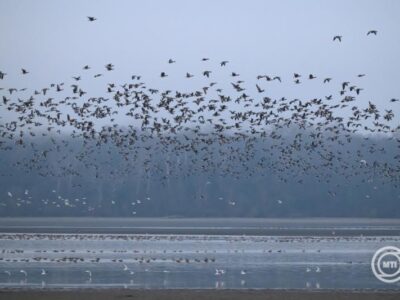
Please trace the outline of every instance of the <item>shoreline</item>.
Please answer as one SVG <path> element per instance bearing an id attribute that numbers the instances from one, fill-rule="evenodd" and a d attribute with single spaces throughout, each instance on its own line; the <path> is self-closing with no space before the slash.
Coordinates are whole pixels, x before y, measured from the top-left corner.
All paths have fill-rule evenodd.
<path id="1" fill-rule="evenodd" d="M 400 219 L 374 219 L 318 218 L 296 219 L 230 218 L 128 218 L 0 218 L 0 233 L 20 233 L 55 234 L 59 233 L 70 234 L 151 234 L 208 235 L 290 236 L 400 236 Z"/>
<path id="2" fill-rule="evenodd" d="M 304 290 L 246 289 L 225 289 L 221 290 L 209 289 L 111 289 L 54 289 L 49 290 L 27 289 L 0 289 L 0 299 L 15 300 L 29 299 L 34 300 L 41 299 L 45 300 L 50 299 L 62 300 L 73 299 L 101 300 L 110 299 L 136 299 L 151 300 L 155 299 L 166 300 L 178 300 L 189 299 L 193 300 L 218 299 L 245 300 L 249 299 L 256 300 L 261 299 L 265 300 L 292 299 L 304 300 L 308 299 L 343 300 L 353 299 L 358 300 L 383 299 L 385 300 L 398 299 L 400 291 L 392 290 Z"/>

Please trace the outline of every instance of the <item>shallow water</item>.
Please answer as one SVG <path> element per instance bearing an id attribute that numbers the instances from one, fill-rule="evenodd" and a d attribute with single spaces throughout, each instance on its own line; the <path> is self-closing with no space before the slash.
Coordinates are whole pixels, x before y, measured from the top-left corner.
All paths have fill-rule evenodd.
<path id="1" fill-rule="evenodd" d="M 268 288 L 291 289 L 400 289 L 400 284 L 385 284 L 376 279 L 372 273 L 370 264 L 374 251 L 384 246 L 400 246 L 400 237 L 392 236 L 315 237 L 311 236 L 252 236 L 224 235 L 98 234 L 34 234 L 2 233 L 0 237 L 0 287 L 29 287 L 46 288 L 67 287 L 72 288 L 85 287 L 168 288 Z M 42 268 L 46 274 L 42 275 Z M 216 275 L 216 269 L 220 270 Z"/>

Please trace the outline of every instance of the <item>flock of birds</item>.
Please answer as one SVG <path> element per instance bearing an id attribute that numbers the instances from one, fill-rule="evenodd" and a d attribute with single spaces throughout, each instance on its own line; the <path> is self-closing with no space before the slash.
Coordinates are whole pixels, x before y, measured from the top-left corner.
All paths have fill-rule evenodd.
<path id="1" fill-rule="evenodd" d="M 110 82 L 103 88 L 104 96 L 91 96 L 84 86 L 87 81 L 105 77 L 116 69 L 113 63 L 109 63 L 104 66 L 105 73 L 91 72 L 91 66 L 85 65 L 82 73 L 71 78 L 72 82 L 54 82 L 33 90 L 11 86 L 0 86 L 0 151 L 16 153 L 21 150 L 25 156 L 15 161 L 13 165 L 28 171 L 36 170 L 40 176 L 81 176 L 80 170 L 93 170 L 95 177 L 118 178 L 139 170 L 164 182 L 177 171 L 188 175 L 211 171 L 223 176 L 239 177 L 265 173 L 267 169 L 272 171 L 284 182 L 287 176 L 296 176 L 300 184 L 305 174 L 314 174 L 318 181 L 330 182 L 331 175 L 325 175 L 326 171 L 349 179 L 355 176 L 366 175 L 365 182 L 376 176 L 398 187 L 400 162 L 400 139 L 398 134 L 400 127 L 392 109 L 382 108 L 372 101 L 359 101 L 358 96 L 362 95 L 364 88 L 353 82 L 362 80 L 367 74 L 354 75 L 354 79 L 342 80 L 311 74 L 294 73 L 286 78 L 280 75 L 260 74 L 254 77 L 255 82 L 244 81 L 237 71 L 228 71 L 228 81 L 219 83 L 212 78 L 217 68 L 228 69 L 231 63 L 226 59 L 213 65 L 209 58 L 203 57 L 204 68 L 198 72 L 186 72 L 186 81 L 199 76 L 203 82 L 202 86 L 189 92 L 169 89 L 163 90 L 148 86 L 141 75 L 133 75 L 124 83 Z M 267 94 L 270 85 L 289 83 L 300 85 L 308 81 L 320 81 L 323 86 L 335 84 L 338 88 L 337 93 L 306 99 L 282 97 L 274 98 Z M 379 159 L 388 152 L 376 136 L 382 137 L 394 147 L 396 153 L 387 159 Z M 7 72 L 0 71 L 0 82 L 7 83 Z M 160 71 L 160 80 L 168 80 L 169 71 Z M 21 76 L 34 76 L 27 68 L 21 68 Z M 395 105 L 399 99 L 391 98 L 382 106 Z M 354 140 L 358 148 L 352 151 L 348 147 Z M 342 35 L 333 36 L 333 41 L 342 41 Z M 369 30 L 367 36 L 377 35 L 377 30 Z M 179 64 L 172 58 L 167 61 L 168 65 Z M 88 17 L 89 22 L 97 21 L 96 17 Z M 1 176 L 8 176 L 3 169 Z"/>
<path id="2" fill-rule="evenodd" d="M 376 36 L 378 32 L 377 30 L 369 30 L 366 35 L 368 36 L 370 35 L 374 35 Z M 333 41 L 337 40 L 337 41 L 341 42 L 342 41 L 342 37 L 344 37 L 340 35 L 336 35 L 333 37 Z"/>
<path id="3" fill-rule="evenodd" d="M 233 276 L 245 281 L 255 275 L 254 269 L 236 268 L 225 266 L 224 262 L 230 256 L 244 259 L 246 255 L 257 253 L 265 256 L 266 261 L 274 260 L 289 255 L 319 255 L 330 252 L 329 242 L 353 243 L 363 239 L 374 242 L 391 238 L 383 237 L 360 237 L 354 236 L 346 237 L 312 238 L 305 241 L 303 237 L 235 236 L 215 237 L 207 236 L 201 237 L 173 235 L 114 235 L 92 234 L 73 234 L 69 235 L 57 234 L 3 234 L 0 239 L 7 240 L 25 242 L 29 241 L 38 246 L 37 242 L 42 241 L 50 242 L 50 247 L 39 246 L 28 251 L 6 247 L 1 250 L 0 264 L 4 265 L 0 273 L 0 282 L 30 278 L 31 281 L 41 280 L 45 282 L 49 278 L 51 282 L 58 279 L 57 274 L 60 270 L 59 266 L 69 266 L 76 263 L 83 264 L 73 276 L 77 279 L 86 279 L 85 284 L 92 284 L 92 278 L 104 276 L 108 272 L 113 272 L 112 276 L 119 276 L 123 278 L 141 278 L 143 273 L 159 272 L 168 273 L 181 272 L 179 268 L 195 264 L 199 268 L 206 268 L 209 276 L 215 276 L 216 280 L 222 281 Z M 304 275 L 324 272 L 324 266 L 317 263 L 311 263 L 305 265 L 302 271 Z M 100 242 L 101 248 L 95 246 L 90 249 L 81 246 L 71 249 L 70 241 L 73 243 L 79 241 L 86 243 Z M 203 241 L 195 248 L 186 248 L 188 239 L 194 241 Z M 157 249 L 148 247 L 150 243 L 157 242 L 164 246 Z M 364 264 L 364 261 L 347 261 L 346 264 Z M 221 241 L 228 243 L 231 247 L 224 247 L 218 246 Z M 255 249 L 249 246 L 248 242 L 256 243 Z M 101 265 L 109 266 L 112 263 L 112 268 L 103 269 Z M 112 248 L 107 247 L 107 242 L 113 244 Z"/>

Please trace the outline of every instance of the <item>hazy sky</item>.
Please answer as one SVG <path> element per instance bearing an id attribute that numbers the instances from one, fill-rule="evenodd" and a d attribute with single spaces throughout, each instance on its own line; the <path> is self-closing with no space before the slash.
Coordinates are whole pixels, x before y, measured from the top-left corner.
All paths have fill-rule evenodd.
<path id="1" fill-rule="evenodd" d="M 276 96 L 296 97 L 307 96 L 322 97 L 339 91 L 341 82 L 348 81 L 365 88 L 360 98 L 386 104 L 392 98 L 400 98 L 400 1 L 393 0 L 325 1 L 308 0 L 302 1 L 226 0 L 178 1 L 117 1 L 93 0 L 89 1 L 19 0 L 0 0 L 0 70 L 8 74 L 6 79 L 0 82 L 0 87 L 17 87 L 40 88 L 52 82 L 72 81 L 71 76 L 85 74 L 81 68 L 88 63 L 92 67 L 90 78 L 96 73 L 105 73 L 104 65 L 112 62 L 116 69 L 97 81 L 101 83 L 128 81 L 131 74 L 141 74 L 149 87 L 176 88 L 190 89 L 201 82 L 209 82 L 199 75 L 205 70 L 212 70 L 215 81 L 224 82 L 229 85 L 231 70 L 240 73 L 242 77 L 250 81 L 253 89 L 258 74 L 280 75 L 284 81 L 283 85 L 271 84 L 268 91 Z M 318 75 L 318 81 L 305 81 L 301 88 L 293 84 L 293 71 L 306 76 L 311 73 Z M 200 77 L 191 81 L 184 78 L 187 71 Z M 323 77 L 333 77 L 331 85 L 322 85 Z M 161 82 L 159 75 L 161 71 L 166 71 L 170 76 Z M 377 36 L 365 36 L 371 28 L 379 31 Z M 333 35 L 343 35 L 342 43 L 332 41 Z M 31 73 L 25 77 L 20 74 L 20 67 L 28 69 Z M 231 61 L 226 68 L 220 68 L 218 63 L 223 60 Z M 87 22 L 87 16 L 95 16 L 98 20 L 94 22 Z M 358 73 L 368 74 L 364 79 L 355 78 Z M 167 64 L 169 57 L 178 62 L 172 65 Z M 202 57 L 209 57 L 210 61 L 205 63 L 200 61 Z M 396 104 L 395 112 L 400 113 L 400 104 Z"/>

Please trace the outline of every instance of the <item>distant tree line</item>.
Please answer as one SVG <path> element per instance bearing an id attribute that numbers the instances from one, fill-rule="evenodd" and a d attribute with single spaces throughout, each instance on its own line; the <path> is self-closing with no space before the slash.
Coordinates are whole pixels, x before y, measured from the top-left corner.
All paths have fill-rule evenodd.
<path id="1" fill-rule="evenodd" d="M 128 165 L 119 152 L 118 147 L 109 146 L 101 148 L 97 153 L 82 152 L 82 145 L 76 140 L 68 141 L 70 148 L 60 148 L 56 154 L 51 153 L 32 164 L 34 158 L 29 148 L 3 151 L 0 160 L 1 175 L 0 180 L 0 216 L 95 216 L 118 217 L 369 217 L 395 218 L 400 217 L 399 203 L 400 199 L 399 170 L 395 164 L 389 168 L 398 150 L 385 139 L 370 139 L 366 141 L 361 137 L 353 137 L 353 143 L 340 146 L 332 144 L 329 152 L 348 154 L 334 159 L 326 159 L 322 153 L 308 153 L 303 149 L 297 149 L 288 161 L 281 149 L 272 149 L 268 159 L 263 158 L 263 149 L 271 145 L 254 142 L 251 151 L 238 142 L 236 154 L 230 158 L 219 156 L 221 146 L 210 145 L 208 151 L 212 158 L 204 161 L 202 153 L 172 152 L 153 152 L 150 160 L 144 148 L 136 153 L 135 164 Z M 386 151 L 370 153 L 368 143 L 380 144 Z M 240 150 L 247 153 L 246 159 L 240 156 Z M 77 162 L 77 155 L 85 156 L 83 160 Z M 43 152 L 49 146 L 43 141 Z M 312 165 L 307 165 L 306 160 Z"/>

